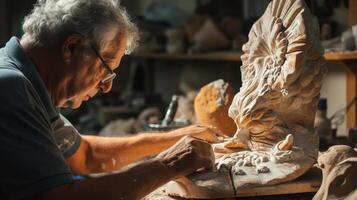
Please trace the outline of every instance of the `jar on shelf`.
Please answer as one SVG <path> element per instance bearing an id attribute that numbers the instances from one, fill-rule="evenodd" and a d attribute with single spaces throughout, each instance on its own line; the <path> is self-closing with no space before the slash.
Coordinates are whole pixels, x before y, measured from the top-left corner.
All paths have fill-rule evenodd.
<path id="1" fill-rule="evenodd" d="M 326 141 L 324 142 L 328 142 L 332 140 L 332 133 L 331 122 L 329 118 L 327 116 L 327 99 L 325 98 L 321 98 L 318 103 L 318 106 L 317 111 L 315 117 L 315 121 L 314 126 L 320 137 L 320 139 Z"/>

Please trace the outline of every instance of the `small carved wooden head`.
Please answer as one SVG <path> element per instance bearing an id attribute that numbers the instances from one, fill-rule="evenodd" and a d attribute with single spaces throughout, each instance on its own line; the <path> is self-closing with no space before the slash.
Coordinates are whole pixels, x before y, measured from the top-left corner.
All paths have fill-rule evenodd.
<path id="1" fill-rule="evenodd" d="M 313 199 L 314 200 L 344 199 L 348 200 L 357 199 L 357 184 L 356 180 L 357 174 L 357 154 L 356 150 L 349 146 L 343 145 L 336 145 L 331 147 L 325 152 L 320 155 L 318 159 L 318 164 L 322 171 L 323 175 L 323 180 L 321 186 L 316 194 Z"/>

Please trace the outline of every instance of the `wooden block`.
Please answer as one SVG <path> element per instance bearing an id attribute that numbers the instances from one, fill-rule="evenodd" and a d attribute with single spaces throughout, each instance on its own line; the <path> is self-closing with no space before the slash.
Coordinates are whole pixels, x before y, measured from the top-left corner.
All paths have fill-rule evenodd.
<path id="1" fill-rule="evenodd" d="M 228 115 L 228 109 L 232 102 L 234 94 L 233 90 L 229 84 L 220 79 L 210 83 L 201 88 L 201 89 L 194 101 L 194 107 L 196 116 L 198 123 L 207 125 L 211 125 L 217 128 L 224 134 L 228 136 L 233 136 L 236 130 L 236 126 L 233 120 Z"/>

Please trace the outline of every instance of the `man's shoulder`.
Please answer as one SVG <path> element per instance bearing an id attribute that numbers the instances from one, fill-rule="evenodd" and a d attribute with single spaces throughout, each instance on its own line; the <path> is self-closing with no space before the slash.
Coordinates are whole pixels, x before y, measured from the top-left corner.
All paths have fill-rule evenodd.
<path id="1" fill-rule="evenodd" d="M 0 51 L 0 70 L 5 69 L 12 69 L 17 70 L 17 65 L 15 61 L 9 57 L 5 49 L 6 48 L 1 48 Z"/>
<path id="2" fill-rule="evenodd" d="M 0 90 L 5 90 L 9 92 L 13 91 L 17 89 L 25 89 L 29 82 L 22 72 L 14 68 L 7 66 L 1 66 L 0 64 Z"/>
<path id="3" fill-rule="evenodd" d="M 37 100 L 35 92 L 30 82 L 22 72 L 16 69 L 12 68 L 8 68 L 0 66 L 0 104 L 6 105 L 7 108 L 11 107 L 11 105 L 14 107 L 22 107 L 30 105 L 32 106 L 37 105 L 38 100 Z"/>

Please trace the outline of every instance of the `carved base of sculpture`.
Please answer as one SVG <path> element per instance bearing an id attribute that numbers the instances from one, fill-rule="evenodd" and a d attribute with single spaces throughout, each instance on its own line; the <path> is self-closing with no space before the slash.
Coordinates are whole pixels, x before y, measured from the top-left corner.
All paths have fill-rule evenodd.
<path id="1" fill-rule="evenodd" d="M 268 150 L 262 151 L 243 151 L 227 154 L 221 154 L 217 153 L 216 163 L 217 171 L 208 172 L 206 171 L 197 173 L 189 177 L 172 182 L 167 185 L 166 191 L 171 195 L 187 198 L 202 198 L 207 199 L 235 197 L 240 190 L 251 187 L 273 185 L 281 182 L 285 182 L 293 180 L 305 173 L 316 161 L 318 142 L 318 138 L 317 134 L 313 134 L 308 132 L 304 133 L 299 132 L 298 134 L 294 134 L 288 135 L 286 139 L 278 143 L 273 147 Z"/>

